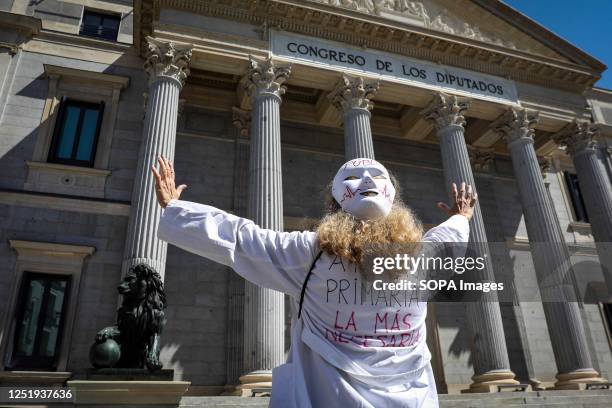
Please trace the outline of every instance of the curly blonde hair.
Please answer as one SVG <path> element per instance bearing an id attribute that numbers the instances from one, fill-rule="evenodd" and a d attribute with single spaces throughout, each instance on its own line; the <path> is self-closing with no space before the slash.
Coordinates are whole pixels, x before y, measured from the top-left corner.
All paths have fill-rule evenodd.
<path id="1" fill-rule="evenodd" d="M 416 249 L 422 238 L 423 228 L 421 223 L 414 214 L 400 199 L 399 185 L 395 177 L 390 174 L 390 179 L 396 190 L 395 199 L 391 211 L 387 216 L 372 220 L 362 221 L 342 210 L 340 206 L 331 195 L 331 183 L 328 187 L 327 209 L 328 213 L 321 219 L 316 228 L 316 232 L 320 248 L 329 254 L 336 255 L 359 265 L 363 276 L 365 272 L 362 266 L 365 258 L 372 256 L 374 251 L 388 252 L 393 248 L 399 247 Z M 387 254 L 375 254 L 382 257 Z"/>

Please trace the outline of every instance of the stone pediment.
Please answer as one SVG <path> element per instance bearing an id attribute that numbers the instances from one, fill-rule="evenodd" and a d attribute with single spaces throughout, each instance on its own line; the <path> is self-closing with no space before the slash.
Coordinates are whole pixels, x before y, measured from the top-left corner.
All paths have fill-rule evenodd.
<path id="1" fill-rule="evenodd" d="M 318 3 L 380 17 L 445 33 L 502 47 L 561 60 L 568 61 L 565 57 L 521 31 L 518 27 L 507 22 L 469 0 L 420 0 L 416 1 L 408 0 L 307 0 L 313 3 Z"/>
<path id="2" fill-rule="evenodd" d="M 353 45 L 498 76 L 507 79 L 578 92 L 582 92 L 600 78 L 605 65 L 498 0 L 206 0 L 139 0 L 134 3 L 134 42 L 142 53 L 147 48 L 144 39 L 147 35 L 156 36 L 155 31 L 161 27 L 174 36 L 186 35 L 181 22 L 177 21 L 167 26 L 157 25 L 160 19 L 160 10 L 175 10 L 237 22 L 256 27 L 248 39 L 234 36 L 230 42 L 245 44 L 243 52 L 251 53 L 253 48 L 266 47 L 268 29 L 274 29 Z M 206 37 L 211 33 L 197 32 L 200 28 L 189 27 L 189 37 L 184 42 L 198 42 L 200 37 L 204 48 L 218 47 L 218 41 L 225 41 L 221 35 L 211 43 Z"/>

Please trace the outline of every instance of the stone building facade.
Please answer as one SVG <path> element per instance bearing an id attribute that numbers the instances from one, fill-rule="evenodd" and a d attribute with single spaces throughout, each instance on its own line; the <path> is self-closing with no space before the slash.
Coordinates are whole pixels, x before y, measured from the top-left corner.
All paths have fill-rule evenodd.
<path id="1" fill-rule="evenodd" d="M 282 294 L 252 286 L 227 268 L 160 242 L 154 234 L 161 212 L 155 203 L 149 167 L 159 153 L 174 159 L 179 182 L 189 185 L 183 199 L 209 204 L 250 218 L 266 228 L 291 230 L 311 227 L 324 212 L 325 188 L 340 164 L 353 157 L 376 157 L 400 179 L 403 198 L 427 226 L 445 219 L 434 203 L 446 197 L 450 181 L 468 180 L 475 185 L 481 198 L 471 228 L 477 251 L 488 258 L 486 275 L 513 287 L 513 298 L 478 305 L 430 304 L 427 335 L 440 392 L 489 391 L 493 384 L 529 383 L 534 387 L 581 388 L 585 383 L 612 379 L 612 249 L 612 91 L 594 87 L 606 66 L 498 0 L 353 1 L 241 0 L 0 0 L 0 300 L 0 379 L 27 370 L 33 378 L 80 378 L 88 367 L 88 351 L 97 330 L 113 323 L 118 300 L 116 286 L 129 267 L 144 260 L 163 274 L 169 304 L 161 354 L 164 366 L 175 370 L 175 378 L 192 381 L 192 394 L 215 395 L 270 382 L 270 369 L 284 361 L 290 306 Z M 551 292 L 547 283 L 565 275 L 571 278 L 566 288 L 577 302 L 540 301 Z"/>

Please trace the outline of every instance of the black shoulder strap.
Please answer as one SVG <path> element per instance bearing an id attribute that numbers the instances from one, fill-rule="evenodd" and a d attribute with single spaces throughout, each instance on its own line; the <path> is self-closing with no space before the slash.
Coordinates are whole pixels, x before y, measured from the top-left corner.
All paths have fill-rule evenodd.
<path id="1" fill-rule="evenodd" d="M 323 252 L 322 250 L 321 250 L 316 257 L 312 263 L 308 273 L 304 281 L 301 291 L 299 305 L 298 319 L 302 318 L 301 317 L 301 314 L 303 302 L 305 294 L 306 287 L 313 270 L 316 263 L 321 256 Z"/>

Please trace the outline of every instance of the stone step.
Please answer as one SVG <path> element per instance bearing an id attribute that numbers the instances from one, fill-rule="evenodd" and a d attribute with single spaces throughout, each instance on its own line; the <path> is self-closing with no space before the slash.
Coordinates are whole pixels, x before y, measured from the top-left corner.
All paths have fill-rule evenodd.
<path id="1" fill-rule="evenodd" d="M 440 395 L 440 408 L 492 408 L 496 407 L 513 408 L 612 408 L 612 390 L 589 390 L 587 391 L 550 391 L 528 392 L 503 392 L 495 394 L 472 394 L 450 395 Z M 269 405 L 269 397 L 258 397 L 250 398 L 217 396 L 215 397 L 182 397 L 180 408 L 206 408 L 210 407 L 231 408 L 263 408 Z"/>
<path id="2" fill-rule="evenodd" d="M 246 407 L 251 408 L 268 407 L 270 398 L 266 397 L 255 397 L 251 398 L 245 397 L 234 397 L 230 396 L 226 397 L 222 396 L 216 396 L 212 397 L 182 397 L 180 407 L 183 408 L 220 407 L 224 408 L 235 407 Z"/>
<path id="3" fill-rule="evenodd" d="M 505 392 L 494 394 L 484 394 L 476 395 L 472 394 L 452 395 L 440 395 L 440 408 L 475 408 L 504 407 L 510 408 L 523 407 L 580 408 L 599 408 L 604 407 L 608 408 L 612 407 L 612 390 L 594 390 L 592 391 L 551 391 L 529 392 L 522 393 L 516 392 Z"/>

